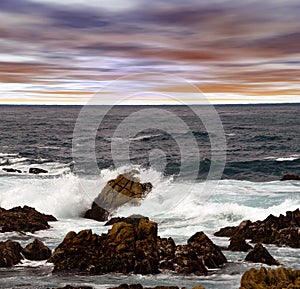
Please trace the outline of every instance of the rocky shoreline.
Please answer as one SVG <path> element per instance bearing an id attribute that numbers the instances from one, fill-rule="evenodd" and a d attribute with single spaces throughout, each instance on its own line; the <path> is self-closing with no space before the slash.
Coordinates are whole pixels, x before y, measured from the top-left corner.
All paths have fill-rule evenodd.
<path id="1" fill-rule="evenodd" d="M 111 227 L 107 233 L 97 234 L 88 229 L 76 233 L 72 231 L 66 234 L 65 239 L 52 251 L 38 239 L 23 248 L 19 243 L 12 240 L 0 242 L 0 267 L 10 267 L 21 263 L 23 259 L 34 260 L 46 260 L 54 265 L 53 272 L 68 273 L 99 274 L 115 273 L 130 274 L 159 274 L 163 272 L 169 272 L 183 276 L 188 275 L 207 276 L 213 268 L 221 271 L 227 260 L 221 249 L 203 232 L 197 232 L 188 239 L 186 244 L 177 245 L 172 238 L 161 238 L 158 234 L 158 224 L 147 217 L 136 215 L 126 217 L 114 217 L 104 224 Z M 263 244 L 273 244 L 277 246 L 288 246 L 294 248 L 300 248 L 300 209 L 276 217 L 270 214 L 265 220 L 253 222 L 246 220 L 234 227 L 226 227 L 213 234 L 217 237 L 230 237 L 230 244 L 226 250 L 248 252 L 243 262 L 251 262 L 265 264 L 271 266 L 280 266 L 279 262 L 271 256 Z M 151 190 L 153 186 L 149 183 L 141 184 L 134 171 L 120 176 L 110 181 L 94 201 L 92 207 L 85 215 L 99 221 L 107 221 L 116 208 L 127 203 L 138 204 Z M 16 231 L 23 234 L 27 232 L 31 233 L 51 228 L 48 222 L 57 221 L 54 216 L 43 214 L 28 206 L 7 209 L 0 208 L 0 233 Z M 275 269 L 266 269 L 262 267 L 260 270 L 252 269 L 245 272 L 241 280 L 241 289 L 260 288 L 300 288 L 300 271 L 282 267 Z M 139 284 L 121 284 L 117 289 L 147 289 Z M 157 286 L 156 289 L 180 289 L 176 286 Z M 69 285 L 61 288 L 93 288 L 87 286 L 75 287 Z M 192 289 L 203 289 L 200 284 Z M 104 207 L 99 206 L 100 202 Z"/>

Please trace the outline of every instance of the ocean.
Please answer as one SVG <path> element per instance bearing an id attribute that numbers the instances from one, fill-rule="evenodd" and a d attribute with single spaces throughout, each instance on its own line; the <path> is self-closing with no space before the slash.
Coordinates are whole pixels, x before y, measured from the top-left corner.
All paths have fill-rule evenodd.
<path id="1" fill-rule="evenodd" d="M 283 105 L 220 105 L 215 107 L 220 123 L 214 122 L 204 107 L 172 106 L 140 106 L 86 107 L 84 122 L 80 117 L 81 106 L 0 106 L 0 206 L 8 209 L 15 206 L 28 205 L 43 213 L 52 214 L 58 218 L 58 222 L 52 222 L 49 230 L 23 234 L 13 233 L 0 233 L 0 242 L 11 238 L 25 245 L 37 237 L 53 250 L 63 239 L 67 232 L 90 228 L 97 233 L 107 232 L 108 228 L 99 222 L 81 218 L 108 180 L 114 178 L 120 173 L 137 169 L 142 182 L 152 182 L 153 190 L 139 206 L 123 206 L 114 214 L 121 217 L 140 213 L 159 223 L 159 234 L 162 238 L 171 236 L 177 244 L 184 244 L 196 231 L 204 231 L 217 244 L 225 248 L 229 242 L 228 238 L 217 238 L 212 235 L 222 227 L 239 224 L 243 219 L 262 220 L 270 214 L 277 215 L 300 208 L 300 181 L 279 181 L 283 175 L 289 173 L 299 175 L 300 171 L 300 105 L 287 104 Z M 145 286 L 170 285 L 191 288 L 198 284 L 208 288 L 220 288 L 229 289 L 238 288 L 242 274 L 249 268 L 262 265 L 243 262 L 246 253 L 223 251 L 229 262 L 221 269 L 210 271 L 209 276 L 183 276 L 172 273 L 164 273 L 153 276 L 110 274 L 96 276 L 75 274 L 52 274 L 53 265 L 44 261 L 35 262 L 26 260 L 13 268 L 0 268 L 0 288 L 52 288 L 67 284 L 88 285 L 98 288 L 106 288 L 124 283 L 140 283 Z M 269 252 L 284 266 L 299 269 L 300 250 L 267 245 Z M 47 174 L 35 175 L 27 173 L 32 166 L 48 170 Z M 2 168 L 15 168 L 23 173 L 7 173 Z M 213 173 L 221 169 L 221 174 Z M 212 166 L 215 171 L 210 174 Z"/>

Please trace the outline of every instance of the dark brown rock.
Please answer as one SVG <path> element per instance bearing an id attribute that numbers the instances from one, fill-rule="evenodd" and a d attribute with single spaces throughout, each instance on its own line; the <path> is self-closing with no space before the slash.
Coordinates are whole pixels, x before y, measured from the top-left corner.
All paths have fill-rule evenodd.
<path id="1" fill-rule="evenodd" d="M 256 269 L 252 268 L 244 273 L 241 279 L 241 285 L 239 289 L 258 289 L 262 288 L 267 289 L 281 289 L 285 288 L 292 289 L 300 289 L 300 270 L 293 270 L 289 268 L 287 269 L 283 267 L 276 269 L 268 269 L 261 267 L 260 269 Z"/>
<path id="2" fill-rule="evenodd" d="M 292 180 L 300 180 L 300 176 L 291 174 L 287 174 L 283 176 L 281 180 L 281 181 Z"/>
<path id="3" fill-rule="evenodd" d="M 100 222 L 106 221 L 108 220 L 109 212 L 106 210 L 97 205 L 95 202 L 93 202 L 92 207 L 92 208 L 85 212 L 84 218 L 92 219 L 98 221 L 102 221 Z"/>
<path id="4" fill-rule="evenodd" d="M 258 263 L 263 263 L 271 266 L 272 265 L 280 265 L 279 262 L 274 259 L 263 245 L 259 243 L 257 243 L 252 251 L 249 252 L 245 258 L 245 261 L 248 261 Z"/>
<path id="5" fill-rule="evenodd" d="M 251 245 L 246 242 L 245 238 L 239 238 L 238 235 L 233 235 L 230 240 L 230 243 L 228 247 L 228 250 L 235 251 L 241 251 L 246 252 L 254 248 Z"/>
<path id="6" fill-rule="evenodd" d="M 138 218 L 133 223 L 132 219 L 127 222 L 121 222 L 114 224 L 107 234 L 98 235 L 92 234 L 91 230 L 86 230 L 82 231 L 77 234 L 73 232 L 69 232 L 62 243 L 56 248 L 49 261 L 55 264 L 54 271 L 62 271 L 75 270 L 93 273 L 106 273 L 111 272 L 149 274 L 158 273 L 158 264 L 159 260 L 158 256 L 156 239 L 157 237 L 157 224 L 144 218 Z"/>
<path id="7" fill-rule="evenodd" d="M 274 215 L 269 215 L 265 220 L 261 221 L 252 222 L 248 220 L 243 222 L 236 227 L 230 227 L 224 228 L 214 234 L 217 236 L 224 237 L 233 237 L 240 239 L 250 239 L 254 243 L 260 242 L 267 244 L 274 244 L 280 246 L 287 246 L 296 248 L 300 248 L 300 213 L 299 209 L 292 212 L 290 211 L 286 212 L 286 215 L 281 215 L 278 217 L 272 216 Z"/>
<path id="8" fill-rule="evenodd" d="M 197 255 L 199 258 L 203 258 L 204 262 L 205 265 L 209 268 L 218 268 L 222 266 L 223 264 L 227 262 L 227 260 L 218 246 L 213 243 L 206 235 L 206 234 L 202 232 L 199 232 L 190 237 L 188 241 L 188 246 L 192 247 L 195 251 Z"/>
<path id="9" fill-rule="evenodd" d="M 40 168 L 29 168 L 29 173 L 34 174 L 48 173 L 48 171 Z"/>
<path id="10" fill-rule="evenodd" d="M 17 242 L 16 242 L 9 240 L 5 242 L 0 242 L 0 267 L 10 267 L 19 263 L 23 258 L 21 254 L 22 249 L 21 245 Z"/>
<path id="11" fill-rule="evenodd" d="M 27 232 L 33 232 L 50 228 L 48 221 L 56 221 L 56 218 L 50 215 L 46 215 L 41 213 L 37 211 L 33 208 L 26 206 L 22 207 L 15 207 L 9 210 L 6 210 L 0 207 L 0 232 L 20 231 Z"/>
<path id="12" fill-rule="evenodd" d="M 51 256 L 51 250 L 40 241 L 41 240 L 35 239 L 33 243 L 29 244 L 24 248 L 22 252 L 26 259 L 33 260 L 45 260 L 50 258 Z"/>

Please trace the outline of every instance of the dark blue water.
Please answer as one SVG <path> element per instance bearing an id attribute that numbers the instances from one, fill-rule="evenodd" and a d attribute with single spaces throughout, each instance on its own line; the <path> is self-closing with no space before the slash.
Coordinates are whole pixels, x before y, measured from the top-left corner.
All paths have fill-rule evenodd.
<path id="1" fill-rule="evenodd" d="M 226 156 L 227 160 L 222 178 L 256 181 L 279 180 L 284 173 L 300 174 L 300 138 L 299 134 L 300 118 L 300 105 L 230 105 L 215 107 L 222 122 L 226 138 L 227 147 Z M 14 153 L 26 158 L 32 163 L 57 162 L 72 165 L 72 147 L 73 131 L 77 118 L 82 107 L 78 106 L 0 106 L 0 153 Z M 211 164 L 211 145 L 208 132 L 192 109 L 185 106 L 146 106 L 118 106 L 112 108 L 104 117 L 100 125 L 95 141 L 97 164 L 100 169 L 115 166 L 110 149 L 114 134 L 119 125 L 130 115 L 151 108 L 159 109 L 167 111 L 182 119 L 197 142 L 201 158 L 198 179 L 205 179 Z M 138 164 L 146 167 L 150 165 L 149 154 L 153 149 L 161 149 L 165 154 L 167 163 L 163 173 L 167 175 L 175 175 L 179 173 L 181 162 L 181 149 L 171 133 L 151 127 L 149 122 L 147 130 L 137 131 L 130 144 L 130 159 L 133 164 Z M 103 116 L 101 107 L 90 107 L 90 121 L 97 123 Z M 7 166 L 4 160 L 2 166 Z M 197 106 L 192 108 L 197 111 Z M 143 121 L 147 122 L 147 116 Z M 81 161 L 85 161 L 84 155 Z M 86 162 L 90 162 L 87 157 Z"/>

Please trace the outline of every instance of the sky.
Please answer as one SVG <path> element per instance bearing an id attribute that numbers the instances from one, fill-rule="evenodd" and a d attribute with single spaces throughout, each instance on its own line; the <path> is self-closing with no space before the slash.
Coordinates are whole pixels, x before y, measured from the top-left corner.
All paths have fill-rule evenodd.
<path id="1" fill-rule="evenodd" d="M 176 0 L 172 1 L 118 0 L 0 0 L 0 104 L 86 104 L 92 97 L 104 104 L 113 103 L 129 98 L 129 104 L 173 104 L 175 98 L 180 102 L 197 104 L 204 98 L 212 104 L 225 103 L 283 103 L 300 102 L 300 2 L 291 0 L 239 1 L 209 0 Z"/>

